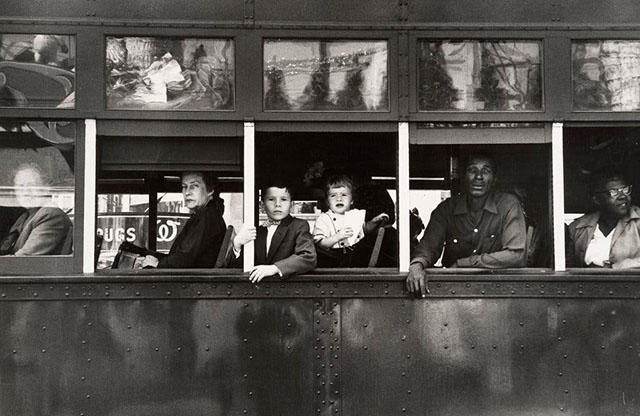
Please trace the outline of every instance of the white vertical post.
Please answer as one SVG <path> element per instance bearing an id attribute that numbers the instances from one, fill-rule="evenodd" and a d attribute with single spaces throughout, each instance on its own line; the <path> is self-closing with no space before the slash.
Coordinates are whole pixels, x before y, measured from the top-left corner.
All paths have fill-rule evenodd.
<path id="1" fill-rule="evenodd" d="M 564 185 L 563 142 L 563 123 L 553 123 L 552 130 L 552 199 L 553 211 L 552 215 L 553 221 L 554 251 L 554 271 L 566 271 L 565 246 L 564 214 Z"/>
<path id="2" fill-rule="evenodd" d="M 255 122 L 244 121 L 244 125 L 243 170 L 243 187 L 244 201 L 243 222 L 247 225 L 254 225 L 255 205 L 256 196 L 255 193 Z M 243 272 L 249 272 L 253 268 L 254 262 L 254 243 L 250 242 L 245 245 L 243 249 L 244 254 L 243 263 Z"/>
<path id="3" fill-rule="evenodd" d="M 398 156 L 397 161 L 398 165 L 397 169 L 398 173 L 398 190 L 397 194 L 398 208 L 399 246 L 399 272 L 408 272 L 410 260 L 410 241 L 409 237 L 410 233 L 409 221 L 410 199 L 410 192 L 409 177 L 410 173 L 409 166 L 409 126 L 408 122 L 399 122 L 398 127 Z"/>
<path id="4" fill-rule="evenodd" d="M 97 165 L 96 154 L 97 132 L 95 119 L 85 119 L 84 156 L 84 186 L 83 251 L 82 269 L 84 273 L 94 273 L 95 242 L 96 228 L 96 173 Z"/>

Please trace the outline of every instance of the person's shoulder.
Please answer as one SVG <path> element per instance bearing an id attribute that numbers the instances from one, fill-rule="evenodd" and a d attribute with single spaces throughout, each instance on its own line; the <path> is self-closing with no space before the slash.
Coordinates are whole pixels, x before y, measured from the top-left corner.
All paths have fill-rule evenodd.
<path id="1" fill-rule="evenodd" d="M 576 229 L 588 227 L 593 226 L 597 223 L 599 216 L 599 212 L 591 212 L 593 213 L 588 213 L 581 216 L 575 219 L 568 225 L 570 232 L 575 231 Z"/>
<path id="2" fill-rule="evenodd" d="M 499 192 L 494 192 L 493 197 L 496 202 L 496 204 L 500 205 L 501 204 L 517 204 L 521 203 L 517 196 L 511 193 L 497 191 Z"/>
<path id="3" fill-rule="evenodd" d="M 68 220 L 68 216 L 63 210 L 58 207 L 52 206 L 44 206 L 39 209 L 34 216 L 34 218 L 40 217 L 63 218 Z"/>
<path id="4" fill-rule="evenodd" d="M 305 220 L 301 219 L 291 216 L 288 217 L 291 218 L 289 225 L 290 226 L 298 229 L 309 230 L 309 223 Z"/>
<path id="5" fill-rule="evenodd" d="M 465 196 L 462 195 L 453 195 L 443 200 L 437 205 L 436 209 L 439 210 L 452 210 L 456 205 L 459 200 Z"/>
<path id="6" fill-rule="evenodd" d="M 635 205 L 631 205 L 629 214 L 630 218 L 636 220 L 640 221 L 640 207 L 639 207 Z"/>

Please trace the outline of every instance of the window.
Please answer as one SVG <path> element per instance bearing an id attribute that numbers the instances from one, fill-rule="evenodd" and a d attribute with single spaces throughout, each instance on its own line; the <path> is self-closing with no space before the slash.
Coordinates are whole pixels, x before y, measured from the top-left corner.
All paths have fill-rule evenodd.
<path id="1" fill-rule="evenodd" d="M 215 214 L 215 223 L 204 222 L 197 227 L 200 232 L 207 224 L 216 234 L 213 238 L 212 245 L 220 245 L 227 226 L 239 227 L 243 222 L 243 208 L 242 179 L 240 158 L 241 150 L 241 140 L 234 137 L 180 138 L 151 138 L 145 137 L 129 138 L 102 136 L 99 141 L 101 170 L 98 176 L 98 197 L 96 233 L 101 244 L 97 269 L 124 268 L 116 256 L 123 243 L 130 243 L 126 250 L 134 250 L 135 257 L 127 268 L 139 268 L 146 253 L 162 258 L 191 232 L 184 227 L 194 215 L 181 191 L 183 172 L 197 173 L 199 179 L 204 180 L 204 175 L 213 175 L 218 182 L 213 184 L 215 204 L 222 212 L 223 225 Z M 222 248 L 217 246 L 207 259 L 186 263 L 178 262 L 159 266 L 165 268 L 212 268 Z M 198 208 L 208 205 L 205 200 Z M 222 200 L 218 207 L 218 197 Z"/>
<path id="2" fill-rule="evenodd" d="M 640 267 L 640 241 L 638 241 L 638 197 L 632 185 L 640 183 L 640 171 L 638 164 L 640 149 L 637 138 L 640 131 L 635 127 L 569 127 L 564 130 L 565 220 L 567 235 L 566 246 L 567 267 L 600 267 L 622 269 Z M 614 191 L 612 196 L 608 190 Z"/>
<path id="3" fill-rule="evenodd" d="M 542 49 L 540 41 L 523 41 L 419 40 L 418 45 L 418 111 L 541 111 L 543 107 L 542 96 Z"/>
<path id="4" fill-rule="evenodd" d="M 106 101 L 108 109 L 175 110 L 207 111 L 216 110 L 233 110 L 235 106 L 235 61 L 233 39 L 172 38 L 156 37 L 122 37 L 108 36 L 107 40 L 106 59 Z"/>
<path id="5" fill-rule="evenodd" d="M 398 238 L 396 222 L 396 174 L 397 132 L 384 133 L 322 132 L 308 132 L 260 132 L 256 137 L 256 180 L 259 186 L 272 179 L 279 179 L 292 186 L 294 202 L 291 212 L 292 216 L 306 220 L 315 239 L 319 268 L 336 267 L 375 267 L 398 268 Z M 327 184 L 333 179 L 337 188 L 348 188 L 350 196 L 340 202 L 350 214 L 340 211 L 337 216 L 331 214 L 331 207 L 327 200 Z M 329 247 L 322 247 L 318 240 L 322 237 L 333 237 L 345 227 L 353 228 L 353 237 L 339 241 Z M 380 240 L 380 250 L 374 256 L 374 247 L 381 228 L 385 228 Z M 259 214 L 259 225 L 268 217 L 261 206 Z M 387 217 L 374 224 L 370 221 L 382 214 Z M 336 222 L 327 224 L 327 220 Z"/>
<path id="6" fill-rule="evenodd" d="M 527 128 L 499 124 L 488 127 L 476 124 L 459 125 L 418 125 L 411 138 L 410 151 L 410 232 L 412 257 L 419 242 L 426 238 L 431 238 L 434 246 L 430 251 L 432 266 L 441 267 L 509 268 L 516 267 L 552 267 L 552 255 L 549 178 L 550 166 L 550 146 L 545 144 L 544 129 L 540 126 L 534 125 Z M 519 238 L 513 243 L 520 247 L 527 247 L 526 256 L 515 265 L 511 262 L 501 263 L 481 264 L 472 259 L 474 253 L 488 253 L 503 250 L 506 232 L 506 219 L 509 211 L 518 212 L 525 223 L 510 236 Z M 481 194 L 488 189 L 493 193 L 497 211 L 490 214 L 503 217 L 501 224 L 489 225 L 488 205 L 484 205 L 475 218 L 466 198 L 469 194 Z M 469 161 L 487 157 L 490 163 L 491 184 L 487 186 L 480 181 L 475 184 L 475 178 L 467 180 Z M 431 220 L 434 209 L 449 198 L 453 198 L 440 208 L 440 215 L 436 220 L 444 231 L 442 242 L 436 243 L 432 234 L 426 237 L 424 230 Z M 470 262 L 456 261 L 469 258 Z"/>
<path id="7" fill-rule="evenodd" d="M 0 254 L 23 257 L 36 256 L 70 255 L 73 251 L 74 191 L 75 123 L 70 122 L 14 121 L 0 121 L 0 135 L 3 145 L 0 151 L 0 164 L 2 172 L 0 176 Z"/>
<path id="8" fill-rule="evenodd" d="M 67 35 L 43 34 L 0 34 L 0 107 L 75 108 L 75 60 L 76 56 L 75 37 Z"/>
<path id="9" fill-rule="evenodd" d="M 573 109 L 579 111 L 636 111 L 640 109 L 640 46 L 640 40 L 590 40 L 588 41 L 573 41 L 572 47 L 573 99 Z"/>
<path id="10" fill-rule="evenodd" d="M 387 77 L 388 71 L 388 50 L 386 41 L 346 41 L 294 40 L 274 39 L 264 41 L 264 102 L 264 111 L 361 111 L 384 112 L 389 111 L 389 97 Z"/>

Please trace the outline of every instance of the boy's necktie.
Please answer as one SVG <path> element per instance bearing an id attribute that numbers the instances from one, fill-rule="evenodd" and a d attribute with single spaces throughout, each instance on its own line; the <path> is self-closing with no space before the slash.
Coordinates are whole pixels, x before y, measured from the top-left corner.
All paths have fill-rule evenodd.
<path id="1" fill-rule="evenodd" d="M 263 225 L 264 227 L 268 227 L 274 225 L 278 225 L 282 222 L 279 220 L 267 220 Z"/>

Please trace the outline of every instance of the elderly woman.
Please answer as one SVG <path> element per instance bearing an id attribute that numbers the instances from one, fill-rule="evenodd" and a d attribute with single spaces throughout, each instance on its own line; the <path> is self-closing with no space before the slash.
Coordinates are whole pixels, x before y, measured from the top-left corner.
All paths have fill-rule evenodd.
<path id="1" fill-rule="evenodd" d="M 64 211 L 52 204 L 49 192 L 50 181 L 48 176 L 36 163 L 27 163 L 19 166 L 14 177 L 14 187 L 18 204 L 27 210 L 15 221 L 8 234 L 0 244 L 0 254 L 20 256 L 49 255 L 63 255 L 71 253 L 72 239 L 72 222 Z"/>
<path id="2" fill-rule="evenodd" d="M 566 249 L 567 267 L 603 267 L 617 269 L 640 267 L 640 208 L 631 204 L 631 196 L 632 186 L 619 173 L 610 173 L 599 176 L 594 184 L 592 200 L 597 210 L 581 217 L 572 222 L 568 229 Z"/>
<path id="3" fill-rule="evenodd" d="M 216 176 L 211 172 L 184 172 L 181 177 L 182 187 L 182 192 L 186 207 L 192 212 L 191 216 L 176 239 L 167 255 L 160 258 L 148 255 L 142 263 L 142 267 L 173 268 L 210 268 L 214 267 L 226 230 L 226 225 L 222 216 L 224 211 L 224 202 L 219 196 L 219 190 Z"/>

